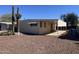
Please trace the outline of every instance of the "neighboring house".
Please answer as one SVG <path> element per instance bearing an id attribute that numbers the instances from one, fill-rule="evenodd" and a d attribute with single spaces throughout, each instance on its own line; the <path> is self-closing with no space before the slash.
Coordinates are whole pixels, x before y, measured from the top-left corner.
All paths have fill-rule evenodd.
<path id="1" fill-rule="evenodd" d="M 20 32 L 24 33 L 35 34 L 45 34 L 56 31 L 57 25 L 57 19 L 28 19 L 26 20 L 20 21 Z"/>
<path id="2" fill-rule="evenodd" d="M 66 30 L 66 22 L 65 22 L 62 20 L 58 20 L 57 26 L 57 30 Z"/>
<path id="3" fill-rule="evenodd" d="M 10 22 L 0 22 L 0 31 L 11 30 L 12 30 L 12 23 Z"/>

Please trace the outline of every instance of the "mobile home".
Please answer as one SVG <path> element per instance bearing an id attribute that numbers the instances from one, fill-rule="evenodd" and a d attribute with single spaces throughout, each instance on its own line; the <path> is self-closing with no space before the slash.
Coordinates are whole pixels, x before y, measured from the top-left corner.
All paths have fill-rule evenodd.
<path id="1" fill-rule="evenodd" d="M 45 34 L 56 31 L 57 25 L 57 19 L 26 19 L 28 20 L 24 20 L 20 21 L 20 32 L 24 33 L 35 34 Z"/>

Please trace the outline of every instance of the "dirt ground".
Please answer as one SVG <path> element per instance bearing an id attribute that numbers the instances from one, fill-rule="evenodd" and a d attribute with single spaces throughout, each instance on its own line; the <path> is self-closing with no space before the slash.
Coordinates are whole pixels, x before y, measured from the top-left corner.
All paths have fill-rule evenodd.
<path id="1" fill-rule="evenodd" d="M 12 36 L 0 36 L 0 53 L 6 54 L 10 53 L 11 54 L 56 54 L 54 53 L 59 54 L 64 54 L 64 53 L 68 54 L 71 53 L 69 54 L 75 53 L 79 53 L 79 41 L 75 41 L 64 39 L 60 39 L 56 37 L 52 36 L 38 35 L 21 35 L 17 36 L 19 35 L 16 35 Z"/>

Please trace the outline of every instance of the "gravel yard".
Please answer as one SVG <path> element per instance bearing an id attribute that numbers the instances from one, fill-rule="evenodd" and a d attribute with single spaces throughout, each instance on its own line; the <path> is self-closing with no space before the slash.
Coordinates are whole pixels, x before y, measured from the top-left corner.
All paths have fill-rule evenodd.
<path id="1" fill-rule="evenodd" d="M 19 35 L 16 35 L 12 36 L 0 36 L 0 53 L 4 53 L 8 54 L 6 53 L 15 54 L 17 53 L 18 54 L 22 53 L 20 54 L 28 54 L 26 53 L 33 54 L 54 54 L 54 53 L 58 54 L 65 53 L 69 54 L 70 53 L 79 53 L 79 41 L 75 41 L 63 39 L 60 39 L 56 37 L 52 36 L 38 35 L 21 35 L 17 36 Z"/>

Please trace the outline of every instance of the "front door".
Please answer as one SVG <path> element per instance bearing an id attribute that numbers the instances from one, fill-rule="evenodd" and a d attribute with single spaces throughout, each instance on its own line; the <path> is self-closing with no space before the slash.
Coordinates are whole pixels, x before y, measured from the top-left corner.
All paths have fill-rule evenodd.
<path id="1" fill-rule="evenodd" d="M 50 27 L 50 32 L 54 31 L 52 30 L 53 26 L 53 25 L 52 23 Z"/>

